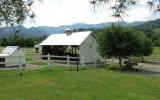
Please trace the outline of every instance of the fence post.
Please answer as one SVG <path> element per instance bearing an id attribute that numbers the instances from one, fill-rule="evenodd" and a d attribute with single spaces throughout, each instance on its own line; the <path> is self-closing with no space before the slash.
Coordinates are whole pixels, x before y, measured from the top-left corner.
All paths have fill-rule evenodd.
<path id="1" fill-rule="evenodd" d="M 84 56 L 82 56 L 82 64 L 83 68 L 85 65 L 84 60 Z"/>
<path id="2" fill-rule="evenodd" d="M 49 52 L 47 56 L 48 62 L 48 68 L 50 65 L 50 56 Z"/>
<path id="3" fill-rule="evenodd" d="M 112 64 L 114 64 L 114 58 L 112 58 Z"/>
<path id="4" fill-rule="evenodd" d="M 21 60 L 21 56 L 19 56 L 19 73 L 21 76 L 22 72 L 22 65 Z"/>
<path id="5" fill-rule="evenodd" d="M 94 57 L 94 66 L 97 67 L 96 57 L 95 59 Z"/>
<path id="6" fill-rule="evenodd" d="M 78 66 L 80 57 L 78 56 L 81 55 L 77 53 L 77 73 L 79 69 L 78 67 L 80 66 Z"/>
<path id="7" fill-rule="evenodd" d="M 71 65 L 70 64 L 70 59 L 68 54 L 67 56 L 67 66 Z"/>
<path id="8" fill-rule="evenodd" d="M 104 62 L 104 68 L 106 64 L 106 57 L 105 55 Z"/>

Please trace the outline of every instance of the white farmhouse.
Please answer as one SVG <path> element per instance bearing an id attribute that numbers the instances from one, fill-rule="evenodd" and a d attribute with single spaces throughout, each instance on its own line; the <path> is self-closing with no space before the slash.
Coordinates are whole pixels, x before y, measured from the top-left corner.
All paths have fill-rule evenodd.
<path id="1" fill-rule="evenodd" d="M 10 67 L 22 65 L 23 67 L 25 64 L 25 55 L 23 51 L 22 52 L 18 46 L 7 46 L 0 54 L 0 67 Z"/>
<path id="2" fill-rule="evenodd" d="M 51 35 L 47 38 L 41 43 L 40 42 L 40 46 L 42 46 L 42 55 L 47 55 L 48 53 L 52 55 L 66 56 L 67 55 L 75 57 L 76 57 L 78 53 L 80 57 L 81 58 L 83 57 L 85 62 L 91 62 L 95 61 L 95 58 L 100 60 L 101 58 L 101 57 L 97 51 L 97 42 L 95 37 L 92 31 L 74 32 L 68 30 L 63 33 L 57 34 L 53 34 Z M 80 58 L 80 62 L 81 60 Z"/>

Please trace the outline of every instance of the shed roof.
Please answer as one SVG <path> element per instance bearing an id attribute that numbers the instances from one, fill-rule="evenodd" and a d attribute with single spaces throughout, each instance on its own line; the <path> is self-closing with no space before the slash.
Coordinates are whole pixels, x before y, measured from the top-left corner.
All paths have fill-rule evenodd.
<path id="1" fill-rule="evenodd" d="M 16 46 L 8 46 L 1 52 L 0 56 L 7 56 L 13 54 L 15 50 L 16 50 L 20 47 Z"/>
<path id="2" fill-rule="evenodd" d="M 40 45 L 79 45 L 93 32 L 89 31 L 86 31 L 82 32 L 74 32 L 70 35 L 66 35 L 66 33 L 54 34 L 51 35 L 46 39 L 42 42 L 41 41 Z"/>

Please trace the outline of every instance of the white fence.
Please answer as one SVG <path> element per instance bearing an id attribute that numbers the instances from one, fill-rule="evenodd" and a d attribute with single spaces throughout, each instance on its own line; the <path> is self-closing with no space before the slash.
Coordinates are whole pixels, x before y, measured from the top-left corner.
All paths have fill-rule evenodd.
<path id="1" fill-rule="evenodd" d="M 96 58 L 90 58 L 94 61 L 92 62 L 86 62 L 87 59 L 84 56 L 80 58 L 81 57 L 73 57 L 68 55 L 66 56 L 59 56 L 51 55 L 47 54 L 49 55 L 36 55 L 35 57 L 39 59 L 39 61 L 45 61 L 43 60 L 47 61 L 48 65 L 49 66 L 53 66 L 55 64 L 60 64 L 66 66 L 74 66 L 78 64 L 78 65 L 83 67 L 88 66 L 93 66 L 98 67 L 96 66 L 104 65 L 104 60 L 102 64 L 102 60 L 100 64 L 100 61 Z M 22 61 L 22 58 L 26 59 L 24 58 L 26 57 L 18 56 L 8 56 L 10 57 L 0 57 L 0 62 L 0 67 L 22 67 L 24 64 L 25 66 L 24 62 L 30 64 L 30 63 L 26 61 Z M 33 62 L 35 61 L 36 63 L 36 60 L 33 56 Z M 1 58 L 5 59 L 3 61 Z"/>
<path id="2" fill-rule="evenodd" d="M 157 56 L 155 55 L 153 56 L 146 56 L 144 57 L 144 61 L 149 62 L 159 62 L 160 64 L 160 56 L 158 54 Z"/>
<path id="3" fill-rule="evenodd" d="M 160 64 L 160 56 L 158 55 L 153 55 L 151 56 L 145 56 L 143 57 L 143 61 L 148 62 L 159 62 Z M 138 61 L 142 61 L 142 57 L 131 57 L 131 59 Z"/>
<path id="4" fill-rule="evenodd" d="M 88 62 L 90 63 L 86 62 L 85 63 L 86 59 L 83 55 L 80 59 L 80 57 L 73 57 L 68 55 L 66 56 L 58 56 L 47 54 L 49 55 L 39 55 L 38 58 L 42 59 L 47 60 L 48 64 L 48 66 L 50 66 L 54 63 L 63 63 L 63 64 L 68 66 L 75 65 L 79 64 L 79 65 L 83 67 L 86 66 L 95 66 L 95 67 L 100 65 L 99 61 L 100 62 L 97 58 L 90 58 L 94 61 L 92 62 Z M 102 63 L 101 64 L 102 66 Z M 104 63 L 103 64 L 104 66 Z"/>

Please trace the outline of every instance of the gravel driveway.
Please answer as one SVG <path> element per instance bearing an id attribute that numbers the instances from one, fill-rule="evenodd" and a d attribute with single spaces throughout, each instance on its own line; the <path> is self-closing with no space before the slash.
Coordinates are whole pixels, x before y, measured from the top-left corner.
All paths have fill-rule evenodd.
<path id="1" fill-rule="evenodd" d="M 134 66 L 134 67 L 139 69 L 138 73 L 140 74 L 153 75 L 160 76 L 160 64 L 144 63 L 138 63 L 138 66 Z"/>

